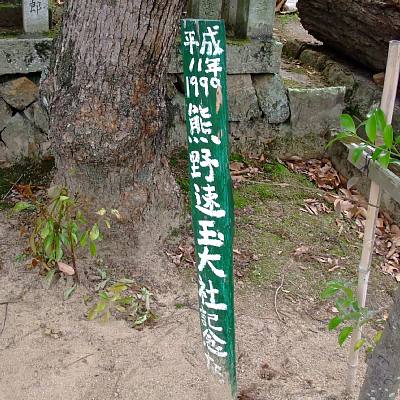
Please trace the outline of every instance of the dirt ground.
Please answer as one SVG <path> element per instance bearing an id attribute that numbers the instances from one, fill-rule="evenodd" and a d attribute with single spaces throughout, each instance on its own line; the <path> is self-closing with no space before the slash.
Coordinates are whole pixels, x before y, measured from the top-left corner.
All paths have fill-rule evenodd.
<path id="1" fill-rule="evenodd" d="M 86 320 L 87 308 L 82 299 L 89 289 L 82 285 L 68 301 L 62 300 L 66 282 L 61 280 L 50 289 L 46 289 L 36 271 L 28 271 L 18 257 L 26 247 L 26 238 L 19 238 L 19 222 L 5 210 L 0 213 L 0 400 L 108 400 L 112 399 L 187 400 L 207 400 L 222 399 L 218 392 L 210 388 L 201 346 L 194 269 L 186 265 L 174 265 L 166 258 L 164 251 L 147 258 L 146 263 L 138 263 L 135 253 L 119 254 L 118 247 L 105 243 L 100 252 L 103 262 L 114 266 L 109 269 L 147 285 L 156 296 L 151 307 L 158 316 L 157 321 L 141 330 L 133 329 L 127 321 L 112 319 L 106 324 Z M 331 313 L 332 304 L 319 300 L 319 293 L 326 281 L 335 278 L 352 278 L 357 264 L 360 244 L 350 222 L 344 229 L 343 237 L 338 242 L 334 213 L 313 216 L 299 211 L 304 199 L 317 194 L 315 187 L 304 179 L 272 163 L 265 177 L 268 183 L 250 181 L 241 185 L 235 192 L 237 230 L 236 237 L 236 316 L 239 398 L 251 400 L 345 399 L 342 392 L 346 367 L 346 350 L 339 348 L 335 333 L 328 333 L 326 325 Z M 376 272 L 371 287 L 371 302 L 374 307 L 390 306 L 390 291 L 394 282 Z M 311 246 L 315 254 L 330 254 L 341 259 L 341 268 L 328 273 L 328 267 L 310 259 L 298 260 L 292 254 L 301 245 Z M 182 239 L 175 232 L 168 246 L 175 249 Z M 93 269 L 93 260 L 83 260 L 83 268 Z M 360 381 L 365 369 L 363 354 L 360 375 Z M 276 186 L 281 181 L 289 185 Z"/>

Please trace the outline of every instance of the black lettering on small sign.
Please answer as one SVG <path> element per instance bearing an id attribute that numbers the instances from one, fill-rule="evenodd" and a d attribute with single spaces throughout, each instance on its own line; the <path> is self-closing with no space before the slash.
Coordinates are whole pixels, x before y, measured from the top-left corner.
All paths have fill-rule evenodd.
<path id="1" fill-rule="evenodd" d="M 39 11 L 43 10 L 42 9 L 42 2 L 40 1 L 34 0 L 30 0 L 29 7 L 30 5 L 30 13 L 34 13 L 39 14 Z"/>

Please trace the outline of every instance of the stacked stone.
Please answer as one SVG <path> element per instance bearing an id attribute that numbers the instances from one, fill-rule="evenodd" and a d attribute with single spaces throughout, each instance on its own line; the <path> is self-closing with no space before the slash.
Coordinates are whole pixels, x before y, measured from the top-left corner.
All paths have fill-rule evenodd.
<path id="1" fill-rule="evenodd" d="M 1 134 L 0 151 L 0 166 L 4 167 L 18 162 L 22 162 L 26 159 L 38 159 L 48 156 L 48 150 L 49 148 L 47 136 L 48 128 L 48 117 L 46 112 L 42 106 L 38 103 L 38 86 L 26 77 L 20 77 L 8 80 L 0 84 L 0 130 Z"/>
<path id="2" fill-rule="evenodd" d="M 0 167 L 23 161 L 28 158 L 33 159 L 45 158 L 49 156 L 48 128 L 48 114 L 40 104 L 38 82 L 42 72 L 48 64 L 52 46 L 51 39 L 7 39 L 0 41 L 0 152 Z"/>

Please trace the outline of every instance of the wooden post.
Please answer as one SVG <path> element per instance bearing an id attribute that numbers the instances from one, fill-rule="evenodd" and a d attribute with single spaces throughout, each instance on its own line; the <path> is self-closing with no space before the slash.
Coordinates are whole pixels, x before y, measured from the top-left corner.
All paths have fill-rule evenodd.
<path id="1" fill-rule="evenodd" d="M 236 398 L 236 374 L 233 275 L 233 240 L 234 216 L 231 179 L 229 169 L 228 132 L 228 109 L 226 75 L 226 54 L 225 29 L 223 21 L 189 19 L 181 21 L 181 37 L 185 86 L 186 121 L 188 142 L 190 184 L 193 228 L 195 241 L 201 331 L 206 363 L 213 376 L 221 385 L 217 391 L 218 399 Z M 226 387 L 230 391 L 227 398 Z"/>
<path id="2" fill-rule="evenodd" d="M 23 0 L 23 21 L 24 31 L 27 33 L 41 33 L 49 31 L 49 17 L 48 0 Z"/>
<path id="3" fill-rule="evenodd" d="M 358 288 L 358 302 L 361 307 L 365 307 L 367 293 L 368 283 L 375 240 L 376 222 L 379 211 L 381 195 L 381 188 L 377 182 L 371 181 L 370 193 L 363 242 L 363 248 L 359 267 Z M 385 114 L 388 125 L 392 121 L 394 105 L 395 102 L 400 70 L 400 41 L 390 41 L 384 88 L 381 103 L 381 108 Z M 361 339 L 362 331 L 361 327 L 355 329 L 352 335 L 351 345 L 348 363 L 348 371 L 346 388 L 347 392 L 351 394 L 354 389 L 354 384 L 358 365 L 359 351 L 354 349 L 357 342 Z M 382 144 L 383 140 L 381 136 L 377 141 L 377 145 Z"/>

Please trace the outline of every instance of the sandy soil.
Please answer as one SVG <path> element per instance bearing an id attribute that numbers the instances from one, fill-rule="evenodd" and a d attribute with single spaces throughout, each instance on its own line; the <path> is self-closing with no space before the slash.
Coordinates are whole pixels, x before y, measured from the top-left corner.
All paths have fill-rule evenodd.
<path id="1" fill-rule="evenodd" d="M 2 213 L 0 217 L 0 302 L 9 301 L 8 305 L 0 304 L 0 330 L 5 319 L 4 329 L 0 337 L 0 400 L 7 400 L 104 400 L 116 399 L 185 400 L 202 400 L 220 398 L 209 389 L 199 334 L 199 323 L 196 307 L 196 285 L 188 273 L 181 274 L 175 266 L 169 265 L 159 258 L 158 265 L 164 264 L 163 290 L 156 292 L 155 312 L 161 317 L 154 326 L 140 331 L 133 329 L 124 321 L 111 320 L 107 325 L 87 321 L 84 314 L 87 308 L 81 299 L 86 290 L 83 286 L 69 301 L 62 301 L 63 283 L 59 282 L 53 289 L 44 289 L 35 272 L 27 272 L 23 264 L 16 262 L 15 257 L 23 250 L 24 242 L 19 238 L 14 224 Z M 273 307 L 274 290 L 257 290 L 242 283 L 237 290 L 237 316 L 238 376 L 241 399 L 271 399 L 275 400 L 316 399 L 343 399 L 341 391 L 345 366 L 345 352 L 338 348 L 335 336 L 327 333 L 324 320 L 324 306 L 308 301 L 294 304 L 284 298 L 279 299 L 278 307 L 281 314 L 285 316 L 285 322 L 279 321 Z M 186 308 L 178 309 L 174 306 L 177 302 L 186 304 Z"/>

